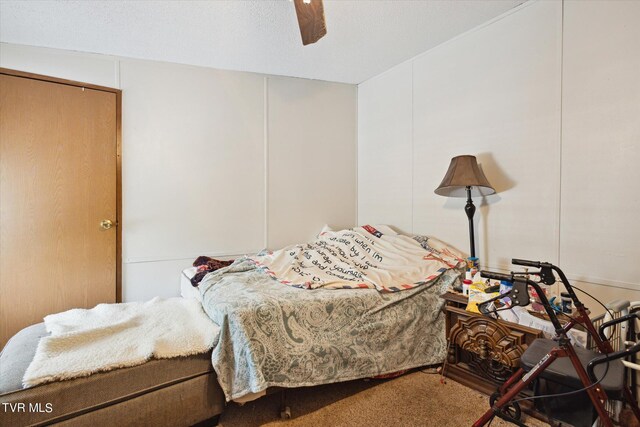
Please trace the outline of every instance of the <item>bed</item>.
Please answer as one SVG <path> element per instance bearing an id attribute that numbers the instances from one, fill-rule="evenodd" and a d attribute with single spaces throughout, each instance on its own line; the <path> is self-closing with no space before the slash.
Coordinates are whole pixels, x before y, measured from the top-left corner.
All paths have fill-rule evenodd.
<path id="1" fill-rule="evenodd" d="M 143 364 L 65 381 L 58 381 L 28 388 L 22 386 L 23 375 L 34 356 L 40 338 L 48 335 L 42 322 L 25 328 L 11 338 L 0 354 L 0 426 L 85 426 L 90 425 L 94 427 L 119 425 L 154 426 L 172 426 L 215 425 L 225 406 L 225 400 L 211 365 L 211 352 L 187 357 L 153 360 Z"/>
<path id="2" fill-rule="evenodd" d="M 460 253 L 436 240 L 424 237 L 404 238 L 400 243 L 408 245 L 402 252 L 402 259 L 380 247 L 381 239 L 387 239 L 397 246 L 400 236 L 388 228 L 367 226 L 329 234 L 321 233 L 319 249 L 317 244 L 295 245 L 278 252 L 240 259 L 230 266 L 207 274 L 199 285 L 199 296 L 205 311 L 221 328 L 219 339 L 212 352 L 212 363 L 227 401 L 258 396 L 270 387 L 296 388 L 377 376 L 442 362 L 447 351 L 441 295 L 458 280 L 465 267 Z M 415 268 L 404 255 L 409 247 L 420 259 L 419 282 L 407 272 Z M 350 273 L 346 263 L 350 257 L 358 260 L 360 265 L 369 265 L 364 274 Z M 401 283 L 389 283 L 386 276 L 390 268 L 384 261 L 399 266 L 405 264 L 394 277 L 402 277 Z M 339 274 L 322 278 L 318 260 L 322 260 Z M 327 259 L 328 246 L 322 243 L 332 239 L 338 258 Z M 377 265 L 366 260 L 363 249 L 370 247 L 373 258 L 386 258 Z M 359 248 L 358 254 L 353 256 L 352 247 Z M 337 252 L 342 246 L 343 256 Z"/>

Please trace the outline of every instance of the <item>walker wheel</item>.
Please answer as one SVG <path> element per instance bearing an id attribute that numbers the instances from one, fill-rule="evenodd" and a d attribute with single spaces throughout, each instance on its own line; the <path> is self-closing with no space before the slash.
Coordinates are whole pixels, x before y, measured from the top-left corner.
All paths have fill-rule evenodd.
<path id="1" fill-rule="evenodd" d="M 500 412 L 504 415 L 511 418 L 516 420 L 520 420 L 521 416 L 521 410 L 520 405 L 516 402 L 510 402 L 501 408 Z M 497 391 L 490 396 L 490 405 L 493 409 L 494 404 L 502 397 L 501 392 Z"/>
<path id="2" fill-rule="evenodd" d="M 291 412 L 290 407 L 286 406 L 281 409 L 280 414 L 281 419 L 290 419 L 291 417 Z"/>

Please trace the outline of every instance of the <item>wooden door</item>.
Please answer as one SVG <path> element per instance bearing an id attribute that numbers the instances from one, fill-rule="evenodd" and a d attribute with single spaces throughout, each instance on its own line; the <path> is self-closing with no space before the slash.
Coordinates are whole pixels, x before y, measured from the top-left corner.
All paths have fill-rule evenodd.
<path id="1" fill-rule="evenodd" d="M 117 227 L 105 230 L 100 227 L 101 220 L 117 221 L 117 150 L 118 138 L 117 115 L 118 93 L 16 75 L 0 74 L 0 347 L 21 328 L 41 321 L 45 315 L 79 307 L 88 308 L 102 302 L 116 302 Z"/>

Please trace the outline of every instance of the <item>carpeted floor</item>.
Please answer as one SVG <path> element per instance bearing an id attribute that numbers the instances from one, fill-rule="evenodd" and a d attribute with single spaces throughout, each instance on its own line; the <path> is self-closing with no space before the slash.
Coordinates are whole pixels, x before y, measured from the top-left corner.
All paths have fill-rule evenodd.
<path id="1" fill-rule="evenodd" d="M 284 427 L 343 426 L 403 426 L 431 426 L 446 427 L 469 426 L 488 409 L 488 397 L 450 380 L 442 385 L 438 374 L 416 371 L 391 380 L 361 380 L 293 390 L 287 393 L 287 404 L 291 409 L 292 418 L 288 420 L 281 420 L 279 415 L 281 399 L 281 393 L 275 393 L 242 405 L 231 403 L 225 410 L 220 420 L 220 427 L 280 426 Z M 547 426 L 547 424 L 528 416 L 524 421 L 529 426 Z M 495 427 L 513 425 L 496 418 L 491 425 Z"/>

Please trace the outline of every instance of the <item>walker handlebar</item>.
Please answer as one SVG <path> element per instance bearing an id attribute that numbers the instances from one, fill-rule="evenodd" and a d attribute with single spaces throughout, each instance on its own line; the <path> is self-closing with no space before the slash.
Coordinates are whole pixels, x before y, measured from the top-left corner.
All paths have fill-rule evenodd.
<path id="1" fill-rule="evenodd" d="M 512 282 L 513 280 L 513 275 L 511 274 L 505 274 L 482 270 L 480 273 L 482 278 L 487 278 L 502 281 L 507 281 Z"/>
<path id="2" fill-rule="evenodd" d="M 527 274 L 517 273 L 505 274 L 481 270 L 481 277 L 502 281 L 507 281 L 513 283 L 513 290 L 498 297 L 508 296 L 512 292 L 523 295 L 528 293 L 527 287 L 530 286 L 536 291 L 539 301 L 544 308 L 554 326 L 557 332 L 562 331 L 562 326 L 559 321 L 554 310 L 540 286 L 541 283 L 548 285 L 555 283 L 555 278 L 552 271 L 557 272 L 571 297 L 576 307 L 583 306 L 575 294 L 568 280 L 562 271 L 557 267 L 549 263 L 545 262 L 516 259 L 512 259 L 513 264 L 532 267 L 541 269 L 540 271 L 529 273 L 540 276 L 540 283 L 538 283 L 529 279 Z M 519 305 L 523 306 L 528 304 L 530 298 L 521 298 Z M 514 298 L 514 302 L 519 299 Z"/>
<path id="3" fill-rule="evenodd" d="M 512 264 L 517 265 L 529 267 L 531 267 L 543 269 L 553 269 L 558 268 L 547 262 L 535 261 L 520 259 L 513 258 L 512 260 Z"/>
<path id="4" fill-rule="evenodd" d="M 516 265 L 532 267 L 536 268 L 540 268 L 541 264 L 539 261 L 534 261 L 519 259 L 513 258 L 511 262 Z"/>

